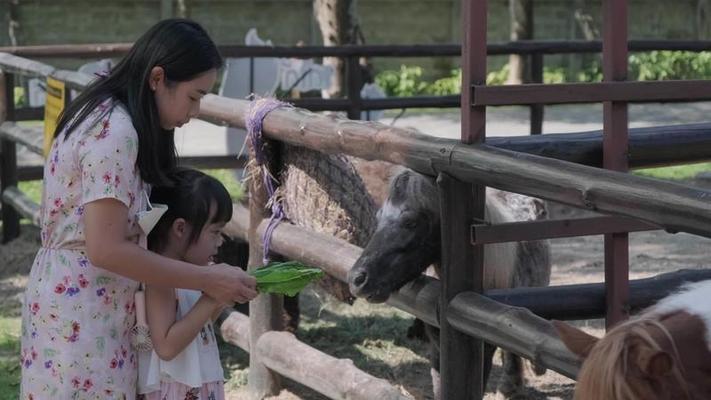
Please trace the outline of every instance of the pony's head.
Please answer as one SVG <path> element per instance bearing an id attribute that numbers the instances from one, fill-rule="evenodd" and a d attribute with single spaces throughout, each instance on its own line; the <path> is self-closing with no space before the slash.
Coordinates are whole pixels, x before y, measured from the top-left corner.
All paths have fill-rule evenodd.
<path id="1" fill-rule="evenodd" d="M 422 274 L 426 268 L 440 258 L 440 229 L 439 196 L 434 179 L 403 168 L 392 178 L 388 197 L 377 214 L 377 227 L 359 258 L 349 272 L 348 279 L 351 293 L 375 303 L 386 301 L 391 293 Z"/>
<path id="2" fill-rule="evenodd" d="M 574 398 L 578 400 L 595 400 L 599 399 L 614 400 L 653 400 L 692 399 L 682 373 L 677 350 L 670 332 L 664 324 L 653 318 L 643 318 L 622 323 L 608 332 L 603 338 L 599 339 L 560 321 L 552 321 L 566 347 L 583 359 Z"/>

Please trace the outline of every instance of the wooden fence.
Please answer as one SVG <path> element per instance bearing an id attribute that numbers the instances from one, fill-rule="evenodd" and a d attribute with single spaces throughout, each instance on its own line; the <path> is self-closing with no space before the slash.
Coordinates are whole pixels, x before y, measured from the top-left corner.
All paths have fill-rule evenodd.
<path id="1" fill-rule="evenodd" d="M 442 328 L 444 398 L 457 399 L 481 394 L 481 381 L 471 380 L 479 360 L 461 349 L 477 349 L 470 337 L 484 339 L 572 378 L 577 374 L 578 360 L 564 348 L 545 318 L 587 318 L 608 314 L 609 289 L 601 284 L 483 291 L 465 276 L 473 275 L 468 262 L 454 269 L 450 250 L 466 249 L 465 262 L 475 257 L 484 236 L 490 242 L 547 237 L 546 232 L 556 232 L 556 237 L 660 228 L 711 237 L 711 193 L 675 183 L 662 183 L 616 171 L 595 168 L 605 163 L 607 140 L 600 132 L 500 139 L 476 145 L 432 137 L 375 123 L 328 118 L 299 109 L 276 109 L 264 119 L 265 138 L 324 152 L 394 162 L 425 174 L 441 177 L 443 203 L 453 205 L 444 212 L 443 229 L 446 274 L 441 283 L 422 277 L 394 294 L 388 302 Z M 300 343 L 290 334 L 275 332 L 281 313 L 279 296 L 261 295 L 250 305 L 250 319 L 233 311 L 220 327 L 224 338 L 250 352 L 250 389 L 254 398 L 276 393 L 280 387 L 279 375 L 289 377 L 333 398 L 403 398 L 397 389 L 386 382 Z M 488 227 L 472 226 L 461 214 L 474 215 L 471 207 L 453 208 L 457 204 L 472 205 L 471 189 L 465 182 L 495 187 L 623 217 L 600 217 L 567 221 L 570 229 L 555 228 L 555 221 L 530 222 L 517 226 L 515 235 L 506 232 L 507 224 Z M 711 146 L 711 124 L 650 128 L 632 130 L 628 148 L 637 166 L 706 160 L 709 154 L 688 145 Z M 271 248 L 281 255 L 320 267 L 343 281 L 361 249 L 338 240 L 282 223 L 274 232 Z M 17 175 L 14 147 L 16 143 L 38 150 L 37 144 L 27 141 L 21 128 L 8 121 L 0 126 L 2 145 L 2 190 L 4 229 L 10 229 L 15 212 L 36 219 L 37 207 L 16 189 Z M 80 90 L 91 78 L 75 72 L 58 71 L 49 66 L 7 54 L 0 54 L 4 98 L 0 97 L 7 120 L 12 121 L 12 102 L 8 100 L 13 74 L 55 77 Z M 261 234 L 265 228 L 265 195 L 257 185 L 250 192 L 250 210 L 238 208 L 230 230 L 250 242 L 250 268 L 260 264 Z M 643 306 L 661 296 L 680 281 L 710 278 L 709 271 L 687 271 L 632 283 L 626 305 Z M 248 102 L 209 95 L 203 101 L 200 118 L 232 127 L 244 127 Z M 484 132 L 476 129 L 482 118 L 467 116 L 464 121 L 466 135 Z M 551 301 L 569 293 L 583 293 L 567 308 Z M 464 369 L 463 381 L 455 379 L 462 362 L 474 368 Z M 679 132 L 684 139 L 677 142 L 668 135 Z M 599 98 L 615 105 L 622 98 Z M 565 143 L 580 139 L 580 145 L 566 147 Z M 450 351 L 459 342 L 459 358 Z M 308 353 L 308 365 L 296 364 Z M 464 84 L 476 90 L 470 76 Z M 485 2 L 464 2 L 468 8 L 480 4 Z M 464 136 L 469 143 L 482 137 Z M 707 94 L 697 94 L 692 99 L 708 98 Z M 476 113 L 486 104 L 470 108 Z M 480 15 L 466 8 L 466 15 Z M 665 148 L 662 143 L 670 144 L 676 151 Z"/>

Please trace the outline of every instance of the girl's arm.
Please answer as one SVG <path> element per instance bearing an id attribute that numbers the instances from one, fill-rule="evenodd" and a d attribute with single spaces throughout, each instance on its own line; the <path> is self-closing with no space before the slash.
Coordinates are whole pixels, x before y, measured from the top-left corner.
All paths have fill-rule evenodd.
<path id="1" fill-rule="evenodd" d="M 176 297 L 174 289 L 161 286 L 146 285 L 146 308 L 149 327 L 154 350 L 162 360 L 169 361 L 179 354 L 198 334 L 202 328 L 210 319 L 215 310 L 222 308 L 213 299 L 206 295 L 202 295 L 196 303 L 185 316 L 176 321 Z"/>
<path id="2" fill-rule="evenodd" d="M 129 221 L 128 208 L 121 201 L 110 198 L 104 198 L 84 204 L 84 217 L 86 245 L 88 258 L 94 265 L 137 281 L 152 285 L 202 290 L 221 304 L 227 304 L 235 302 L 244 303 L 256 296 L 256 280 L 242 270 L 225 264 L 213 265 L 207 268 L 168 258 L 146 250 L 130 240 L 127 221 Z"/>

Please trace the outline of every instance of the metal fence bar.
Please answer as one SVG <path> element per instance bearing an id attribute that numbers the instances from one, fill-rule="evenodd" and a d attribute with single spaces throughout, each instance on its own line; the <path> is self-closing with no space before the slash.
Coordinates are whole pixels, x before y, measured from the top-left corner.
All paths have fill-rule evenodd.
<path id="1" fill-rule="evenodd" d="M 622 97 L 611 96 L 610 101 L 603 102 L 603 168 L 624 172 L 628 170 L 628 113 L 627 100 L 634 100 L 644 93 L 651 97 L 668 95 L 668 90 L 686 90 L 691 97 L 702 94 L 695 90 L 701 87 L 711 91 L 711 82 L 700 82 L 696 81 L 669 83 L 659 82 L 645 82 L 653 85 L 645 85 L 646 90 L 642 90 L 639 83 L 617 83 L 627 79 L 628 55 L 626 43 L 627 39 L 627 22 L 628 0 L 603 0 L 603 79 L 610 85 L 623 85 L 623 87 L 640 87 L 639 92 L 633 90 Z M 606 325 L 609 328 L 628 317 L 629 313 L 629 235 L 626 231 L 605 234 L 604 241 L 605 255 Z"/>

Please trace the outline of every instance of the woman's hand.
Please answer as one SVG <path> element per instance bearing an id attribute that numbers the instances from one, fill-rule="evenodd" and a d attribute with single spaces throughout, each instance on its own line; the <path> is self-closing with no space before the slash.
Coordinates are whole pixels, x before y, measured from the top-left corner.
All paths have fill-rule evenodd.
<path id="1" fill-rule="evenodd" d="M 202 290 L 207 294 L 221 304 L 245 303 L 253 299 L 257 295 L 256 286 L 256 279 L 241 269 L 227 264 L 216 264 L 206 268 L 211 272 L 208 278 L 207 286 Z"/>

